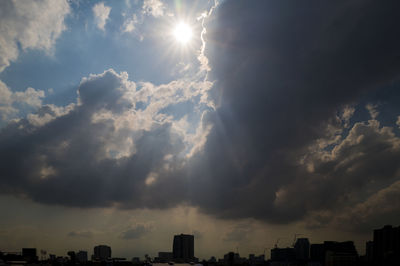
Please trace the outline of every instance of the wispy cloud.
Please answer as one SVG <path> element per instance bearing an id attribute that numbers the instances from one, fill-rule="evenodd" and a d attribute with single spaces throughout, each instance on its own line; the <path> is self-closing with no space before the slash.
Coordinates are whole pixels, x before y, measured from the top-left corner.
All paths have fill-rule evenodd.
<path id="1" fill-rule="evenodd" d="M 101 2 L 94 5 L 92 9 L 95 17 L 95 21 L 96 25 L 99 29 L 104 31 L 105 30 L 105 26 L 109 18 L 110 10 L 111 12 L 111 7 L 107 6 L 105 6 L 103 2 Z"/>
<path id="2" fill-rule="evenodd" d="M 131 17 L 125 20 L 122 29 L 123 27 L 123 32 L 133 32 L 136 28 L 136 24 L 138 23 L 138 19 L 135 13 Z"/>
<path id="3" fill-rule="evenodd" d="M 164 15 L 165 10 L 165 6 L 163 2 L 159 0 L 144 0 L 142 8 L 143 12 L 143 14 L 151 15 L 154 17 L 160 17 Z"/>
<path id="4" fill-rule="evenodd" d="M 69 238 L 70 237 L 87 238 L 92 238 L 94 235 L 95 234 L 91 231 L 88 230 L 84 231 L 72 231 L 68 233 Z"/>

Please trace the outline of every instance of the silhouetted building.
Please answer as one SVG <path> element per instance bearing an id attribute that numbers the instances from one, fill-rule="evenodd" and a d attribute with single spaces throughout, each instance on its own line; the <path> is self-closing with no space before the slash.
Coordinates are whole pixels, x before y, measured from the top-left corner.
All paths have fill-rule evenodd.
<path id="1" fill-rule="evenodd" d="M 298 260 L 305 261 L 309 259 L 310 249 L 310 244 L 308 238 L 298 238 L 294 246 L 296 256 L 296 260 Z"/>
<path id="2" fill-rule="evenodd" d="M 71 264 L 75 264 L 76 262 L 76 253 L 73 251 L 69 251 L 68 250 L 67 255 L 71 257 L 70 258 Z"/>
<path id="3" fill-rule="evenodd" d="M 159 257 L 155 258 L 155 261 L 163 263 L 169 262 L 173 260 L 173 253 L 171 252 L 158 252 L 158 256 Z"/>
<path id="4" fill-rule="evenodd" d="M 245 260 L 245 259 L 240 257 L 239 253 L 230 252 L 224 255 L 224 263 L 222 264 L 229 266 L 242 264 Z"/>
<path id="5" fill-rule="evenodd" d="M 255 257 L 255 255 L 253 254 L 249 254 L 249 262 L 250 262 L 254 261 Z"/>
<path id="6" fill-rule="evenodd" d="M 181 261 L 190 261 L 194 260 L 194 236 L 192 235 L 180 234 L 181 235 L 176 235 L 174 236 L 173 245 L 173 256 L 174 260 Z"/>
<path id="7" fill-rule="evenodd" d="M 26 260 L 23 258 L 22 253 L 23 252 L 3 252 L 2 255 L 1 259 L 5 261 L 5 262 L 12 261 L 20 261 L 22 263 L 26 263 Z"/>
<path id="8" fill-rule="evenodd" d="M 249 263 L 251 265 L 255 265 L 264 264 L 265 262 L 265 256 L 263 255 L 256 256 L 253 254 L 249 254 L 248 264 Z"/>
<path id="9" fill-rule="evenodd" d="M 325 252 L 330 251 L 345 253 L 351 254 L 357 256 L 358 256 L 358 254 L 354 245 L 354 242 L 352 241 L 339 242 L 333 241 L 324 241 L 324 246 Z"/>
<path id="10" fill-rule="evenodd" d="M 378 229 L 374 230 L 373 251 L 373 260 L 375 265 L 400 265 L 400 227 L 393 227 L 390 225 L 385 225 L 382 229 Z"/>
<path id="11" fill-rule="evenodd" d="M 87 251 L 78 251 L 80 252 L 76 253 L 76 260 L 79 262 L 87 262 L 88 260 L 88 255 Z"/>
<path id="12" fill-rule="evenodd" d="M 22 255 L 23 259 L 27 261 L 28 262 L 37 262 L 38 260 L 37 252 L 36 248 L 22 248 Z"/>
<path id="13" fill-rule="evenodd" d="M 325 266 L 355 266 L 358 260 L 358 256 L 356 254 L 352 253 L 328 250 L 325 254 Z"/>
<path id="14" fill-rule="evenodd" d="M 132 264 L 140 264 L 141 262 L 139 257 L 133 257 L 131 261 L 132 261 Z"/>
<path id="15" fill-rule="evenodd" d="M 373 261 L 373 241 L 370 241 L 366 242 L 366 252 L 365 259 L 367 263 L 371 264 Z"/>
<path id="16" fill-rule="evenodd" d="M 94 249 L 93 259 L 95 260 L 106 261 L 106 260 L 111 258 L 111 249 L 109 246 L 103 245 L 98 245 L 100 246 L 95 246 Z"/>
<path id="17" fill-rule="evenodd" d="M 53 262 L 56 260 L 56 255 L 54 254 L 49 254 L 49 259 L 52 263 Z"/>
<path id="18" fill-rule="evenodd" d="M 310 253 L 311 261 L 320 263 L 321 265 L 330 266 L 337 265 L 341 265 L 345 266 L 350 265 L 354 265 L 358 260 L 358 254 L 354 245 L 353 241 L 338 242 L 334 241 L 326 241 L 322 244 L 312 244 L 311 246 Z"/>
<path id="19" fill-rule="evenodd" d="M 324 244 L 311 244 L 310 249 L 310 257 L 311 261 L 316 262 L 324 263 L 325 259 L 325 255 Z"/>
<path id="20" fill-rule="evenodd" d="M 295 249 L 293 248 L 279 248 L 275 247 L 277 248 L 271 249 L 271 261 L 283 261 L 287 262 L 294 261 L 296 257 Z"/>

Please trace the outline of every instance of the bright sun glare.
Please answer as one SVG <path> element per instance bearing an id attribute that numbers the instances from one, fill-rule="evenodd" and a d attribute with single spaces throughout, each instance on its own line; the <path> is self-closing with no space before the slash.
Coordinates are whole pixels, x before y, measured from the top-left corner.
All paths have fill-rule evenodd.
<path id="1" fill-rule="evenodd" d="M 189 25 L 185 24 L 186 23 L 180 22 L 175 28 L 173 33 L 175 37 L 176 40 L 182 44 L 185 44 L 189 42 L 192 37 L 192 30 Z"/>

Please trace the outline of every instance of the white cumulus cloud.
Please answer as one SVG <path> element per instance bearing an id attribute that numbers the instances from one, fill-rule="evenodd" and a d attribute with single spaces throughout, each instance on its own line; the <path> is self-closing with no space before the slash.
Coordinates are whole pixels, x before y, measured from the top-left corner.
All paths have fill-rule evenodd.
<path id="1" fill-rule="evenodd" d="M 51 49 L 59 36 L 66 28 L 64 21 L 65 17 L 70 11 L 69 4 L 64 0 L 53 0 L 23 1 L 4 0 L 0 2 L 0 72 L 10 65 L 10 62 L 17 59 L 19 52 L 18 43 L 23 50 L 30 49 L 36 49 L 51 53 Z"/>
<path id="2" fill-rule="evenodd" d="M 42 100 L 45 96 L 44 90 L 35 90 L 34 88 L 28 87 L 25 91 L 13 92 L 7 87 L 7 85 L 0 80 L 0 116 L 3 120 L 7 120 L 12 118 L 16 118 L 19 112 L 24 109 L 28 109 L 39 108 L 42 104 Z"/>

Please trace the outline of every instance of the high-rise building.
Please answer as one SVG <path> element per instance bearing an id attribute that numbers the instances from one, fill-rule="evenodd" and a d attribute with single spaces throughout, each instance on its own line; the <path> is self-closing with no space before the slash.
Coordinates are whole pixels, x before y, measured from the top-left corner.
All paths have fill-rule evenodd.
<path id="1" fill-rule="evenodd" d="M 94 246 L 94 252 L 93 257 L 95 260 L 106 261 L 106 260 L 111 258 L 111 248 L 108 246 L 104 245 Z"/>
<path id="2" fill-rule="evenodd" d="M 304 261 L 309 259 L 310 249 L 310 244 L 308 238 L 298 238 L 294 246 L 295 251 L 297 260 L 302 260 Z"/>
<path id="3" fill-rule="evenodd" d="M 373 256 L 373 260 L 376 265 L 400 265 L 400 227 L 393 227 L 390 225 L 385 225 L 382 229 L 378 229 L 374 230 L 373 249 L 372 247 Z"/>
<path id="4" fill-rule="evenodd" d="M 174 236 L 173 245 L 173 256 L 175 260 L 188 261 L 192 261 L 194 258 L 194 236 L 192 235 L 180 234 L 181 235 L 176 235 Z"/>

